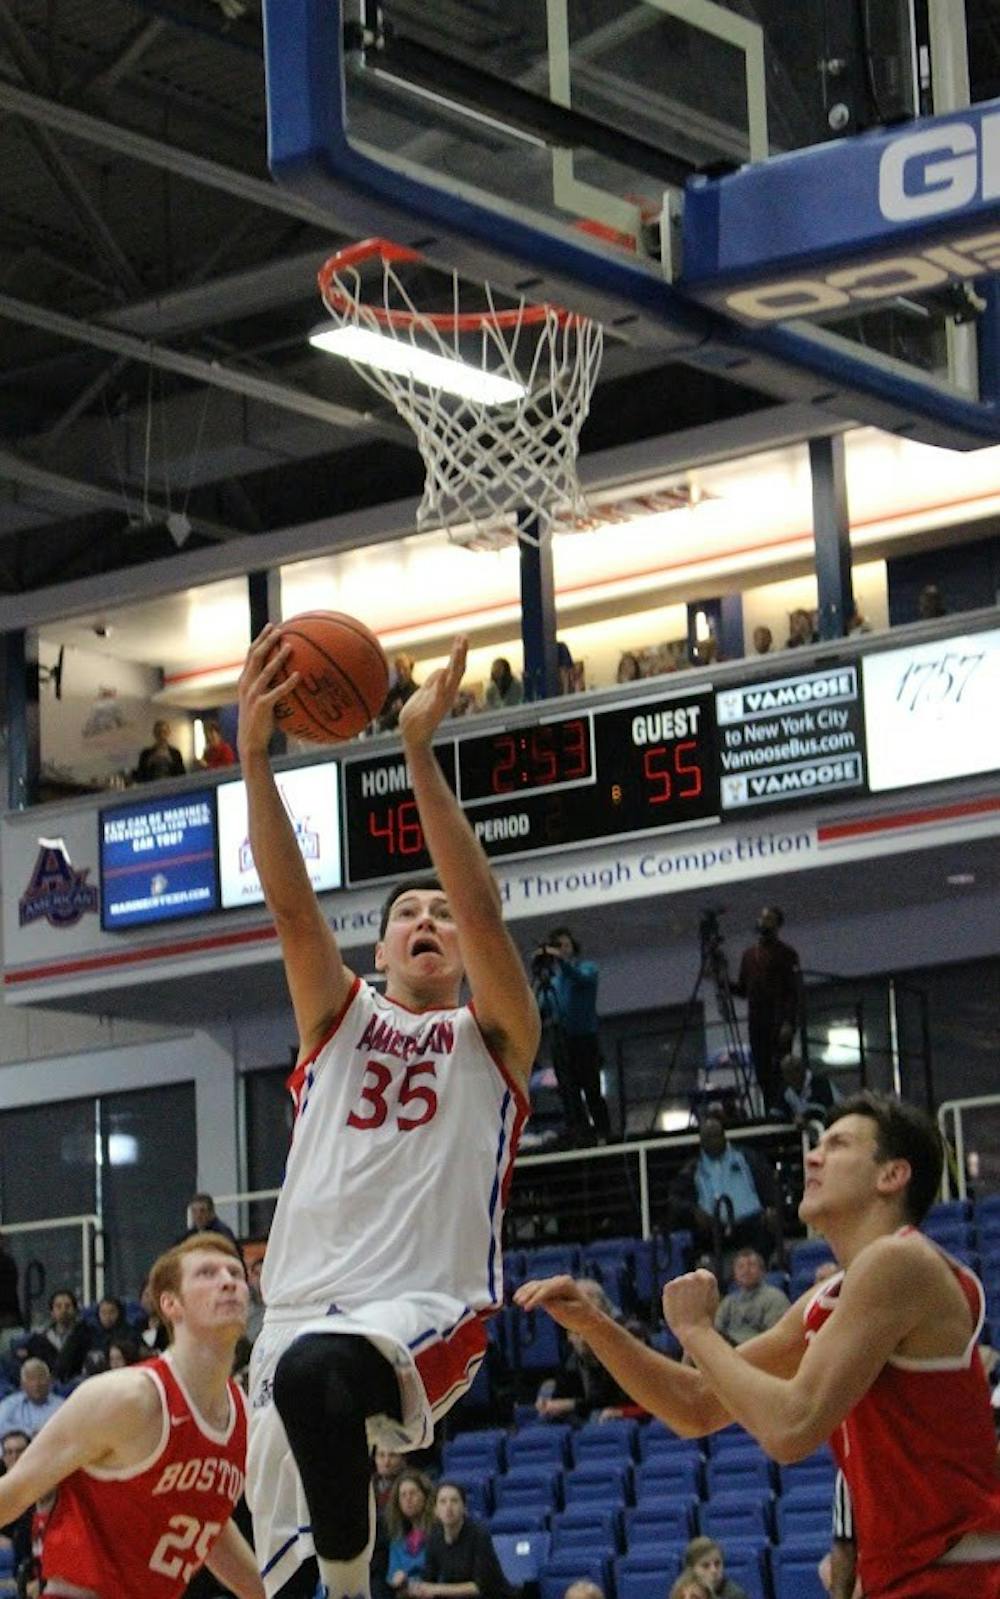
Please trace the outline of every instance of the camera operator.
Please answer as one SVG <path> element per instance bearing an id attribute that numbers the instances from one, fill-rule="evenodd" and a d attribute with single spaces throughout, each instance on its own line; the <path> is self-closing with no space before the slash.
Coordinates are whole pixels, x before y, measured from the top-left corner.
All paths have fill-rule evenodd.
<path id="1" fill-rule="evenodd" d="M 532 976 L 566 1120 L 568 1134 L 574 1143 L 609 1142 L 611 1118 L 600 1088 L 600 1054 L 597 1030 L 596 1002 L 599 972 L 596 962 L 580 960 L 580 945 L 568 928 L 554 928 L 532 955 Z"/>
<path id="2" fill-rule="evenodd" d="M 737 981 L 731 985 L 732 991 L 746 999 L 748 1039 L 756 1077 L 763 1097 L 765 1115 L 782 1106 L 785 1086 L 778 1062 L 791 1048 L 799 1014 L 801 977 L 798 953 L 777 936 L 784 922 L 784 914 L 777 906 L 764 906 L 756 923 L 758 942 L 743 951 Z"/>

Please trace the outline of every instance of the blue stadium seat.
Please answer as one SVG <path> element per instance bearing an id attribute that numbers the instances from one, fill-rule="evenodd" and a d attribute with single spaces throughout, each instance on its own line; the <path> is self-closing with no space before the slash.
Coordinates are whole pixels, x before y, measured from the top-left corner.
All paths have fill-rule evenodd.
<path id="1" fill-rule="evenodd" d="M 539 1579 L 540 1599 L 563 1599 L 566 1587 L 574 1580 L 589 1579 L 597 1584 L 605 1594 L 609 1594 L 612 1573 L 611 1558 L 608 1554 L 600 1555 L 593 1551 L 571 1550 L 562 1555 L 551 1555 L 541 1571 Z"/>
<path id="2" fill-rule="evenodd" d="M 535 1371 L 552 1371 L 558 1369 L 563 1359 L 563 1336 L 561 1330 L 547 1313 L 536 1311 L 527 1312 L 515 1311 L 518 1317 L 516 1365 L 522 1370 Z"/>
<path id="3" fill-rule="evenodd" d="M 819 1560 L 826 1551 L 824 1547 L 816 1551 L 797 1546 L 778 1545 L 770 1550 L 770 1558 L 774 1599 L 827 1599 L 817 1570 Z"/>
<path id="4" fill-rule="evenodd" d="M 552 1528 L 552 1549 L 554 1553 L 561 1554 L 571 1551 L 580 1551 L 604 1553 L 615 1550 L 615 1545 L 608 1538 L 602 1527 L 593 1522 Z"/>
<path id="5" fill-rule="evenodd" d="M 652 1419 L 640 1430 L 640 1458 L 644 1460 L 654 1451 L 658 1453 L 662 1451 L 696 1453 L 700 1455 L 701 1449 L 698 1440 L 679 1436 L 658 1419 Z"/>
<path id="6" fill-rule="evenodd" d="M 654 1240 L 644 1240 L 636 1243 L 633 1256 L 632 1270 L 635 1307 L 641 1314 L 647 1314 L 657 1291 L 658 1268 L 656 1254 L 656 1246 Z"/>
<path id="7" fill-rule="evenodd" d="M 623 1545 L 623 1536 L 621 1511 L 616 1507 L 604 1506 L 584 1501 L 568 1505 L 564 1511 L 554 1514 L 550 1520 L 555 1549 L 578 1544 L 580 1540 L 577 1535 L 583 1533 L 596 1534 L 600 1539 L 603 1547 L 617 1549 Z"/>
<path id="8" fill-rule="evenodd" d="M 491 1531 L 492 1542 L 505 1577 L 508 1582 L 518 1587 L 537 1581 L 541 1570 L 550 1556 L 551 1541 L 550 1534 L 545 1531 L 524 1531 L 505 1534 Z"/>
<path id="9" fill-rule="evenodd" d="M 940 1221 L 955 1220 L 970 1221 L 972 1216 L 972 1206 L 969 1201 L 956 1199 L 934 1203 L 925 1219 L 929 1223 Z"/>
<path id="10" fill-rule="evenodd" d="M 740 1586 L 747 1595 L 747 1599 L 770 1599 L 770 1545 L 766 1539 L 742 1540 L 727 1540 L 724 1550 L 725 1572 L 727 1578 Z"/>
<path id="11" fill-rule="evenodd" d="M 573 1456 L 577 1464 L 598 1457 L 612 1456 L 624 1459 L 636 1458 L 638 1439 L 638 1423 L 625 1417 L 587 1423 L 573 1435 Z"/>
<path id="12" fill-rule="evenodd" d="M 626 1546 L 630 1554 L 638 1547 L 672 1541 L 686 1541 L 697 1533 L 698 1498 L 694 1495 L 677 1495 L 659 1500 L 647 1500 L 634 1508 L 625 1510 L 625 1524 Z"/>
<path id="13" fill-rule="evenodd" d="M 833 1478 L 825 1477 L 821 1480 L 793 1480 L 780 1497 L 779 1504 L 787 1506 L 792 1506 L 831 1511 Z"/>
<path id="14" fill-rule="evenodd" d="M 741 1491 L 750 1497 L 760 1490 L 770 1490 L 774 1485 L 772 1462 L 762 1452 L 748 1453 L 729 1451 L 714 1456 L 709 1460 L 706 1475 L 707 1494 L 711 1501 L 719 1494 Z"/>
<path id="15" fill-rule="evenodd" d="M 749 1496 L 720 1494 L 700 1507 L 700 1522 L 701 1532 L 725 1545 L 731 1539 L 751 1540 L 769 1537 L 771 1532 L 771 1495 L 755 1497 Z"/>
<path id="16" fill-rule="evenodd" d="M 450 1473 L 451 1477 L 464 1491 L 470 1513 L 479 1518 L 488 1518 L 494 1507 L 494 1497 L 493 1492 L 494 1474 L 486 1469 L 478 1469 L 471 1465 Z"/>
<path id="17" fill-rule="evenodd" d="M 514 1467 L 506 1475 L 496 1478 L 494 1485 L 494 1498 L 497 1509 L 521 1508 L 528 1507 L 538 1510 L 551 1510 L 561 1502 L 561 1472 L 545 1467 Z"/>
<path id="18" fill-rule="evenodd" d="M 676 1492 L 701 1493 L 703 1485 L 703 1464 L 699 1454 L 650 1455 L 637 1469 L 635 1474 L 637 1503 L 651 1498 L 665 1498 Z"/>
<path id="19" fill-rule="evenodd" d="M 490 1532 L 505 1535 L 512 1533 L 547 1530 L 550 1514 L 547 1508 L 534 1508 L 519 1506 L 495 1510 L 490 1522 Z"/>
<path id="20" fill-rule="evenodd" d="M 524 1266 L 526 1278 L 532 1279 L 564 1274 L 578 1275 L 580 1267 L 580 1251 L 578 1245 L 548 1245 L 524 1251 Z"/>
<path id="21" fill-rule="evenodd" d="M 679 1574 L 683 1563 L 683 1551 L 671 1551 L 664 1549 L 656 1553 L 655 1563 L 635 1565 L 631 1556 L 623 1556 L 615 1565 L 615 1577 L 617 1599 L 665 1599 L 673 1582 Z"/>
<path id="22" fill-rule="evenodd" d="M 559 1467 L 568 1461 L 568 1444 L 572 1429 L 568 1423 L 548 1422 L 526 1428 L 514 1434 L 507 1442 L 507 1458 L 509 1467 L 539 1464 L 550 1461 Z"/>
<path id="23" fill-rule="evenodd" d="M 600 1457 L 567 1471 L 564 1478 L 565 1501 L 567 1505 L 583 1500 L 596 1500 L 607 1503 L 634 1503 L 634 1489 L 632 1469 L 629 1461 Z"/>
<path id="24" fill-rule="evenodd" d="M 811 1279 L 817 1265 L 824 1261 L 834 1259 L 833 1254 L 826 1241 L 818 1238 L 805 1240 L 793 1244 L 789 1251 L 789 1267 L 791 1275 L 797 1277 L 808 1271 Z"/>
<path id="25" fill-rule="evenodd" d="M 491 1428 L 458 1433 L 444 1444 L 442 1452 L 442 1467 L 447 1474 L 474 1465 L 496 1471 L 502 1470 L 505 1462 L 506 1435 L 503 1429 Z"/>
<path id="26" fill-rule="evenodd" d="M 777 1502 L 775 1509 L 776 1528 L 779 1543 L 814 1540 L 828 1545 L 831 1537 L 832 1501 L 824 1505 L 790 1502 L 783 1499 Z"/>

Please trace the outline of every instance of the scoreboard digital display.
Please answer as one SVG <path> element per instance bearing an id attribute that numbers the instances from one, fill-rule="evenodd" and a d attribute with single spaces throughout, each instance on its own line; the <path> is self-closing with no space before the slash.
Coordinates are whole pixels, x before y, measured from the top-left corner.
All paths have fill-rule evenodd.
<path id="1" fill-rule="evenodd" d="M 719 787 L 713 690 L 703 687 L 606 710 L 587 711 L 556 720 L 458 737 L 454 743 L 436 747 L 437 758 L 488 856 L 493 858 L 588 844 L 615 837 L 719 820 Z M 347 880 L 353 886 L 430 868 L 403 755 L 360 757 L 345 761 L 345 821 Z"/>

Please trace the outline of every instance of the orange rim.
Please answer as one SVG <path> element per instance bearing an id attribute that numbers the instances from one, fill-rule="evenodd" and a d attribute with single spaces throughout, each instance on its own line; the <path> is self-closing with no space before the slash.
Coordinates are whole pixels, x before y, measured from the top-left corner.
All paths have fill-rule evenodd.
<path id="1" fill-rule="evenodd" d="M 537 325 L 553 314 L 561 325 L 583 325 L 590 319 L 547 304 L 524 305 L 515 309 L 457 313 L 431 313 L 394 310 L 359 298 L 349 293 L 337 280 L 340 272 L 359 267 L 375 257 L 386 263 L 401 262 L 420 262 L 423 258 L 415 251 L 378 238 L 372 238 L 347 247 L 329 258 L 318 273 L 318 284 L 323 301 L 332 312 L 342 315 L 353 314 L 361 307 L 382 326 L 404 331 L 426 323 L 443 333 L 467 333 L 480 331 L 487 327 L 509 330 L 526 325 Z"/>

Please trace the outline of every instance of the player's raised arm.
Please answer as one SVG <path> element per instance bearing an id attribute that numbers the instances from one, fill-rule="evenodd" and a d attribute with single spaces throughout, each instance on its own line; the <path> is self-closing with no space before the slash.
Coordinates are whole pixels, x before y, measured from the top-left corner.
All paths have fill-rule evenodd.
<path id="1" fill-rule="evenodd" d="M 239 754 L 248 797 L 249 840 L 266 901 L 278 931 L 302 1054 L 308 1054 L 321 1040 L 347 999 L 353 975 L 344 965 L 335 938 L 322 913 L 271 768 L 267 747 L 274 729 L 274 706 L 297 680 L 297 674 L 287 675 L 288 648 L 274 648 L 280 637 L 276 628 L 268 623 L 251 646 L 239 682 Z"/>
<path id="2" fill-rule="evenodd" d="M 120 1467 L 116 1452 L 120 1445 L 138 1442 L 137 1460 L 154 1450 L 161 1426 L 160 1404 L 154 1384 L 137 1370 L 128 1373 L 118 1372 L 88 1379 L 57 1409 L 18 1460 L 0 1479 L 0 1526 L 6 1526 L 81 1467 L 97 1465 Z"/>
<path id="3" fill-rule="evenodd" d="M 620 1387 L 637 1403 L 682 1436 L 699 1437 L 727 1426 L 736 1417 L 697 1368 L 682 1364 L 645 1345 L 603 1311 L 568 1276 L 526 1282 L 514 1293 L 514 1302 L 524 1311 L 545 1310 L 562 1326 L 579 1334 Z M 805 1349 L 801 1300 L 772 1328 L 731 1352 L 743 1365 L 789 1378 L 799 1366 Z"/>
<path id="4" fill-rule="evenodd" d="M 431 674 L 402 708 L 399 724 L 425 838 L 458 932 L 459 944 L 480 1027 L 490 1046 L 516 1076 L 526 1084 L 536 1053 L 540 1028 L 537 1007 L 526 978 L 521 958 L 504 924 L 500 899 L 485 853 L 442 774 L 431 745 L 433 734 L 454 703 L 465 667 L 467 645 L 464 637 L 456 640 L 447 666 Z"/>

